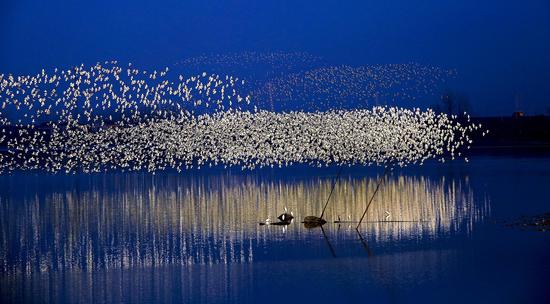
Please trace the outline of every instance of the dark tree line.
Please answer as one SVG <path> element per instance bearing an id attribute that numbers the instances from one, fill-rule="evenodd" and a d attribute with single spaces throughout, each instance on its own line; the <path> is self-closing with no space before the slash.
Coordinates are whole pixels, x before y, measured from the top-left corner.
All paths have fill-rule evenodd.
<path id="1" fill-rule="evenodd" d="M 435 111 L 439 113 L 445 113 L 449 115 L 455 115 L 462 116 L 465 112 L 471 115 L 473 111 L 473 108 L 468 97 L 464 94 L 447 89 L 444 91 L 438 104 L 432 105 L 431 108 Z"/>

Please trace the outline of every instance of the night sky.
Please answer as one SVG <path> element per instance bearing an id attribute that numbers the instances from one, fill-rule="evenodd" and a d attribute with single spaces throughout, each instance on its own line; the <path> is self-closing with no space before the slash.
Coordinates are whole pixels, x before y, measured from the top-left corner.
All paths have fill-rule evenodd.
<path id="1" fill-rule="evenodd" d="M 452 89 L 469 96 L 475 115 L 509 115 L 516 110 L 522 110 L 529 114 L 550 114 L 550 0 L 507 1 L 499 0 L 477 1 L 464 0 L 450 1 L 323 1 L 151 1 L 116 1 L 1 0 L 0 8 L 0 73 L 37 73 L 41 68 L 62 67 L 113 59 L 132 62 L 145 68 L 160 68 L 187 57 L 210 53 L 222 53 L 246 51 L 301 51 L 321 56 L 335 64 L 345 63 L 350 65 L 416 62 L 457 69 L 458 75 Z"/>

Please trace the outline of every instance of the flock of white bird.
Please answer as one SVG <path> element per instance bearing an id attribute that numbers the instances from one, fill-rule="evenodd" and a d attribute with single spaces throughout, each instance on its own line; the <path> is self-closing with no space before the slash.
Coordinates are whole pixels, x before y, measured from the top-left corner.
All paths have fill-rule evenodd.
<path id="1" fill-rule="evenodd" d="M 154 115 L 164 117 L 176 115 L 189 115 L 201 107 L 213 107 L 221 111 L 229 104 L 245 102 L 250 103 L 249 97 L 243 97 L 237 94 L 237 88 L 245 81 L 234 77 L 203 73 L 186 78 L 180 74 L 175 80 L 168 77 L 169 68 L 151 72 L 138 70 L 130 65 L 125 69 L 117 65 L 116 61 L 95 64 L 97 65 L 87 68 L 83 65 L 66 70 L 53 69 L 53 73 L 48 73 L 44 70 L 35 75 L 26 76 L 0 75 L 1 120 L 2 124 L 21 126 L 54 120 L 65 123 L 94 123 L 109 120 L 124 120 Z"/>
<path id="2" fill-rule="evenodd" d="M 267 166 L 281 166 L 304 163 L 320 166 L 332 164 L 391 165 L 403 166 L 414 163 L 422 163 L 428 159 L 460 156 L 459 148 L 471 145 L 470 133 L 481 126 L 469 123 L 460 123 L 456 118 L 428 110 L 382 107 L 350 110 L 272 112 L 249 107 L 251 96 L 239 93 L 244 81 L 236 77 L 202 73 L 189 77 L 169 75 L 169 69 L 149 72 L 139 70 L 131 65 L 122 68 L 115 60 L 88 67 L 82 65 L 66 70 L 42 71 L 35 75 L 24 76 L 0 75 L 0 148 L 0 172 L 10 172 L 16 170 L 44 170 L 54 172 L 100 172 L 110 170 L 144 170 L 153 171 L 171 168 L 179 170 L 210 165 L 238 166 L 250 169 Z M 349 81 L 357 78 L 356 73 L 373 78 L 369 71 L 340 68 L 333 73 L 348 73 Z M 320 81 L 330 85 L 331 78 Z M 404 74 L 409 81 L 415 75 Z M 344 87 L 338 93 L 347 94 Z M 404 68 L 398 65 L 394 69 Z"/>
<path id="3" fill-rule="evenodd" d="M 219 54 L 213 54 L 187 58 L 174 64 L 174 68 L 181 69 L 191 73 L 204 70 L 204 69 L 245 76 L 245 74 L 250 81 L 267 79 L 276 76 L 280 76 L 299 71 L 313 69 L 327 64 L 321 57 L 302 52 L 252 52 L 246 52 Z"/>
<path id="4" fill-rule="evenodd" d="M 451 70 L 447 70 L 437 67 L 411 63 L 405 64 L 370 65 L 357 67 L 347 66 L 334 66 L 322 67 L 286 75 L 268 80 L 251 94 L 255 101 L 265 103 L 272 107 L 274 103 L 280 107 L 304 109 L 345 109 L 369 105 L 382 105 L 398 101 L 411 101 L 418 103 L 417 98 L 435 95 L 437 91 L 448 79 L 452 78 L 455 72 Z"/>

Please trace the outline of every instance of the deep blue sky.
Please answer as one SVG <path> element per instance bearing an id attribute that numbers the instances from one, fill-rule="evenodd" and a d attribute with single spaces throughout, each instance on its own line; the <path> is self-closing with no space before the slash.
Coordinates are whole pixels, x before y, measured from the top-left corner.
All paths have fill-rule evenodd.
<path id="1" fill-rule="evenodd" d="M 168 65 L 186 57 L 207 53 L 222 53 L 244 51 L 303 51 L 321 56 L 335 63 L 363 64 L 420 62 L 458 69 L 459 76 L 453 89 L 461 91 L 469 97 L 477 115 L 508 115 L 517 108 L 531 114 L 546 112 L 550 105 L 550 0 L 509 1 L 499 0 L 414 1 L 410 0 L 360 1 L 260 1 L 118 1 L 0 0 L 0 73 L 34 73 L 45 67 L 68 67 L 72 65 L 114 59 L 133 62 L 146 68 Z"/>

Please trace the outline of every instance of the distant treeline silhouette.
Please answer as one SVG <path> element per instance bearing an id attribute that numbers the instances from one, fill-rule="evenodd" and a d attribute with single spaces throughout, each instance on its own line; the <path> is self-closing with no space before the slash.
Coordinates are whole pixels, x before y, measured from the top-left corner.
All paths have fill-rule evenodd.
<path id="1" fill-rule="evenodd" d="M 474 144 L 471 148 L 490 147 L 504 147 L 508 146 L 515 147 L 525 146 L 540 147 L 545 147 L 550 148 L 550 116 L 519 116 L 513 117 L 512 115 L 508 117 L 475 117 L 471 118 L 472 122 L 482 124 L 484 129 L 488 129 L 489 133 L 484 136 L 480 134 L 474 134 Z"/>

